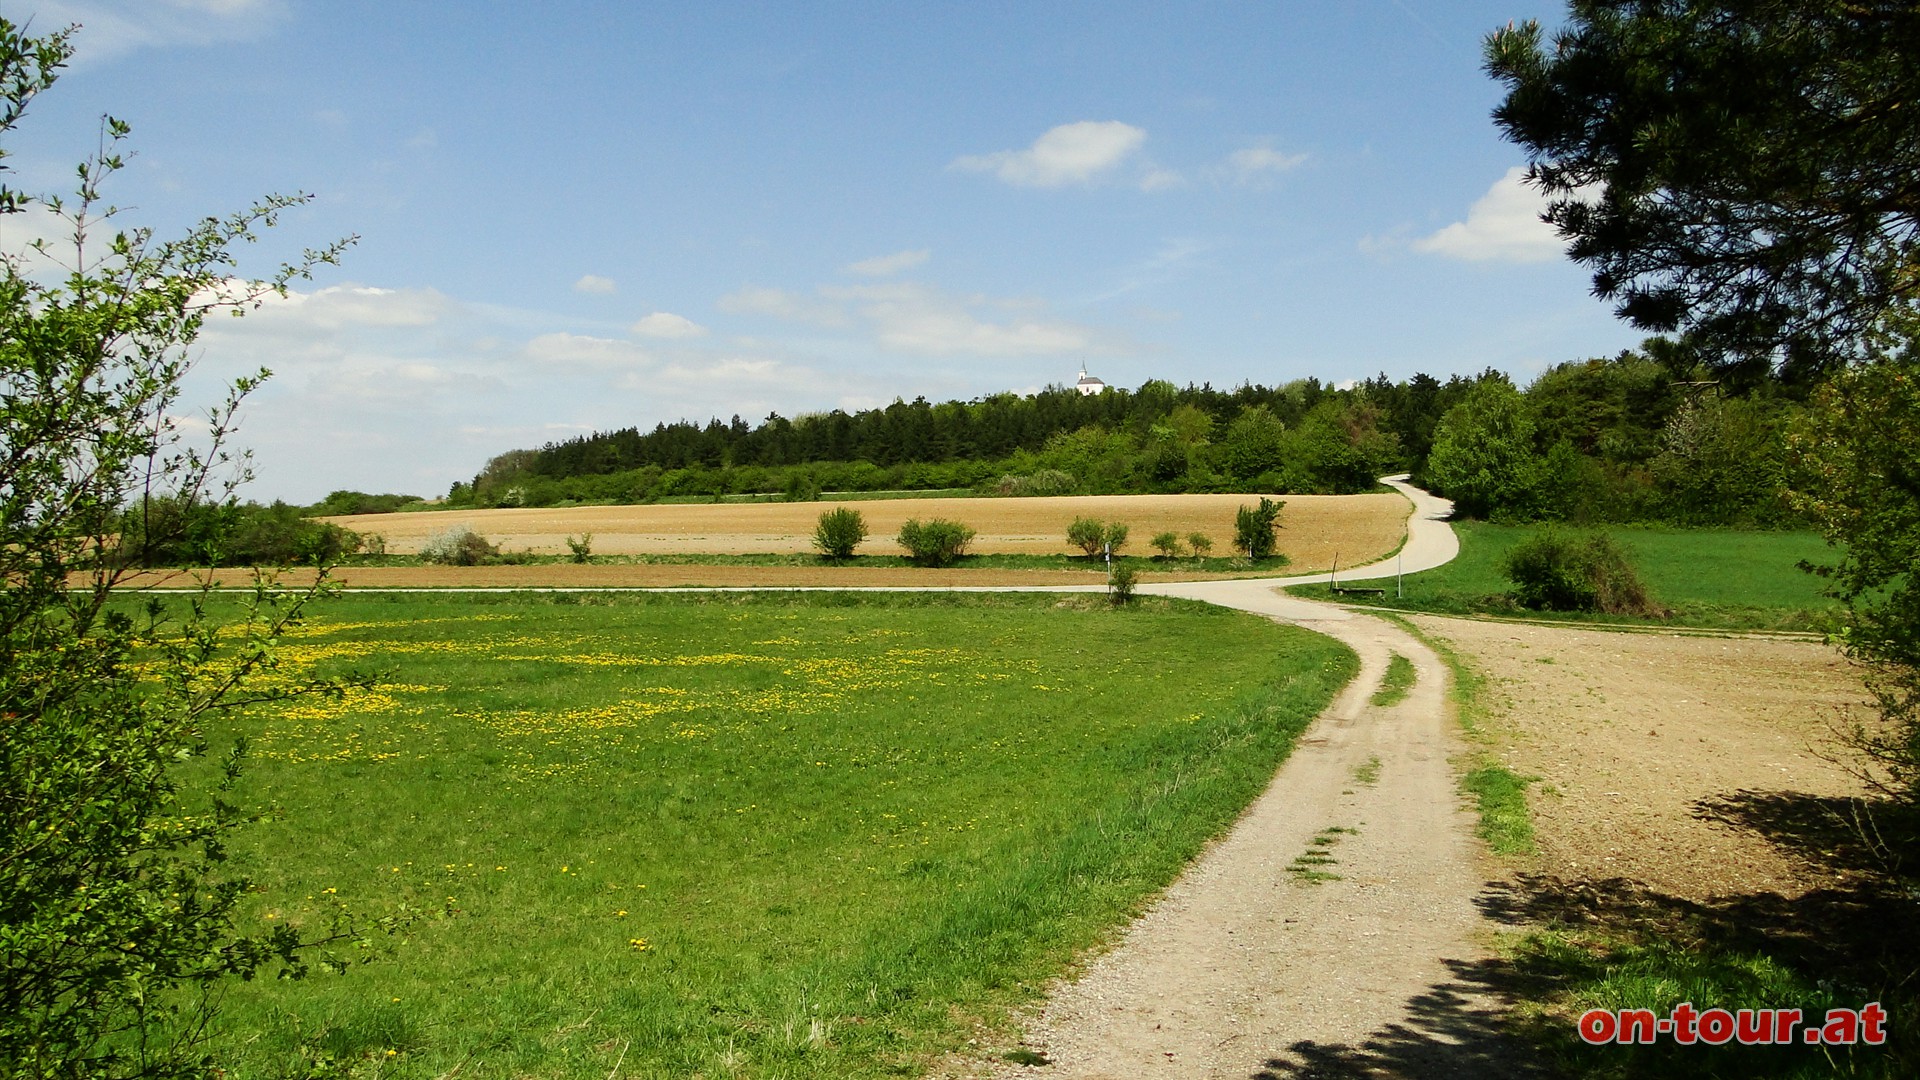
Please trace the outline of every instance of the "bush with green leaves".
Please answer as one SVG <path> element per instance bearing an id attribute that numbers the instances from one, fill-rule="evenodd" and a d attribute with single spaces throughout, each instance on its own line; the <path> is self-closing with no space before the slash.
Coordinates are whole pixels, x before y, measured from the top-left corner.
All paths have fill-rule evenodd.
<path id="1" fill-rule="evenodd" d="M 589 531 L 576 538 L 570 535 L 565 538 L 565 543 L 569 550 L 571 561 L 576 564 L 586 564 L 590 562 L 592 557 L 592 544 L 593 536 Z"/>
<path id="2" fill-rule="evenodd" d="M 966 554 L 967 548 L 976 535 L 973 529 L 957 521 L 935 518 L 923 522 L 917 519 L 908 519 L 902 526 L 896 538 L 899 544 L 908 551 L 912 561 L 921 566 L 940 567 L 951 565 Z"/>
<path id="3" fill-rule="evenodd" d="M 1606 534 L 1578 535 L 1554 527 L 1542 528 L 1510 549 L 1502 558 L 1501 571 L 1514 585 L 1513 600 L 1524 607 L 1537 610 L 1659 616 L 1665 611 L 1651 600 L 1623 548 Z"/>
<path id="4" fill-rule="evenodd" d="M 238 805 L 239 744 L 215 768 L 205 730 L 220 712 L 309 692 L 342 692 L 343 681 L 311 679 L 276 655 L 277 644 L 323 587 L 282 591 L 264 576 L 220 618 L 207 590 L 173 599 L 126 597 L 134 560 L 115 557 L 129 507 L 172 507 L 182 513 L 143 518 L 142 550 L 204 540 L 217 558 L 220 531 L 183 539 L 182 530 L 220 521 L 193 508 L 230 510 L 245 467 L 227 475 L 237 407 L 265 373 L 234 379 L 191 445 L 176 430 L 194 342 L 209 315 L 241 311 L 338 251 L 331 247 L 263 282 L 241 277 L 234 252 L 303 198 L 271 197 L 246 212 L 204 219 L 174 240 L 119 224 L 100 189 L 123 164 L 124 122 L 106 118 L 97 155 L 79 165 L 77 192 L 61 200 L 0 186 L 0 215 L 31 210 L 59 239 L 36 254 L 72 259 L 64 274 L 46 274 L 16 247 L 0 255 L 0 458 L 7 462 L 0 511 L 0 991 L 0 1076 L 17 1077 L 217 1076 L 204 1048 L 223 982 L 268 970 L 295 977 L 305 971 L 302 949 L 339 928 L 270 926 L 238 915 L 256 888 L 228 859 L 228 843 L 254 816 Z M 35 36 L 0 16 L 0 135 L 10 135 L 34 96 L 52 86 L 71 53 L 68 30 Z"/>
<path id="5" fill-rule="evenodd" d="M 1124 606 L 1132 600 L 1137 586 L 1138 575 L 1134 567 L 1123 562 L 1116 562 L 1113 567 L 1108 586 L 1108 599 L 1115 606 Z"/>
<path id="6" fill-rule="evenodd" d="M 1195 531 L 1187 534 L 1186 541 L 1195 556 L 1203 557 L 1211 552 L 1213 545 L 1211 538 L 1203 533 Z"/>
<path id="7" fill-rule="evenodd" d="M 819 517 L 813 537 L 814 545 L 824 557 L 833 560 L 845 560 L 853 557 L 855 550 L 868 536 L 868 529 L 862 513 L 849 507 L 838 507 L 822 513 Z"/>
<path id="8" fill-rule="evenodd" d="M 1042 469 L 1026 474 L 1007 474 L 1000 477 L 993 489 L 996 494 L 1015 497 L 1056 496 L 1072 494 L 1078 490 L 1079 484 L 1074 475 L 1059 469 Z"/>
<path id="9" fill-rule="evenodd" d="M 1241 506 L 1236 513 L 1235 536 L 1235 548 L 1251 559 L 1271 557 L 1277 552 L 1278 517 L 1285 504 L 1283 500 L 1277 501 L 1262 496 L 1257 506 Z"/>
<path id="10" fill-rule="evenodd" d="M 499 553 L 497 547 L 464 523 L 433 533 L 422 545 L 419 555 L 423 562 L 440 565 L 465 566 L 481 565 L 497 557 Z"/>
<path id="11" fill-rule="evenodd" d="M 1093 518 L 1077 517 L 1068 527 L 1066 537 L 1070 544 L 1079 548 L 1090 558 L 1109 550 L 1117 552 L 1126 542 L 1130 527 L 1120 522 L 1103 522 Z"/>
<path id="12" fill-rule="evenodd" d="M 1182 554 L 1182 543 L 1180 535 L 1175 531 L 1167 530 L 1154 535 L 1150 543 L 1164 558 L 1174 558 Z"/>

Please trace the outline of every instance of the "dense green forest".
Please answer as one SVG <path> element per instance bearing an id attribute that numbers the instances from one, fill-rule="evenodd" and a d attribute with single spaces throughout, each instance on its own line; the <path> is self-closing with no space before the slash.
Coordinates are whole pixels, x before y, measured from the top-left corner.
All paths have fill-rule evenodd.
<path id="1" fill-rule="evenodd" d="M 1506 520 L 1630 521 L 1777 526 L 1794 522 L 1782 495 L 1788 432 L 1803 408 L 1804 393 L 1774 384 L 1734 392 L 1680 361 L 1657 339 L 1636 352 L 1557 365 L 1522 389 L 1497 370 L 1442 381 L 1423 374 L 1398 382 L 1382 376 L 1340 388 L 1308 378 L 1275 387 L 1247 385 L 1228 391 L 1156 381 L 1088 396 L 1068 387 L 933 404 L 921 399 L 860 411 L 672 424 L 602 433 L 498 455 L 469 483 L 455 483 L 447 503 L 465 507 L 533 506 L 761 494 L 807 499 L 833 492 L 969 489 L 1003 495 L 1176 492 L 1351 493 L 1371 490 L 1378 476 L 1400 471 L 1458 501 L 1465 515 Z"/>

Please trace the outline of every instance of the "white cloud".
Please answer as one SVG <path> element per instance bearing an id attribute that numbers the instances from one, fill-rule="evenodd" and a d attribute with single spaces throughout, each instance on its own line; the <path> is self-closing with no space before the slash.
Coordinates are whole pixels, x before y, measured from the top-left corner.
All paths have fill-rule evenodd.
<path id="1" fill-rule="evenodd" d="M 80 66 L 109 60 L 141 48 L 201 45 L 258 38 L 274 29 L 289 14 L 285 0 L 169 0 L 136 4 L 107 0 L 40 0 L 35 6 L 35 28 L 41 30 L 78 23 L 82 28 L 75 41 L 79 48 L 74 61 Z"/>
<path id="2" fill-rule="evenodd" d="M 920 284 L 901 283 L 882 285 L 822 288 L 824 296 L 852 303 L 880 346 L 928 355 L 1032 356 L 1082 352 L 1094 347 L 1096 335 L 1088 328 L 1042 316 L 1033 302 L 991 301 L 981 296 L 957 297 Z M 981 308 L 998 308 L 1008 314 L 998 320 L 974 313 Z"/>
<path id="3" fill-rule="evenodd" d="M 803 297 L 783 289 L 749 286 L 720 298 L 715 304 L 722 312 L 759 315 L 829 327 L 847 326 L 847 318 L 840 308 Z"/>
<path id="4" fill-rule="evenodd" d="M 572 288 L 576 292 L 593 295 L 610 295 L 616 291 L 616 284 L 612 279 L 592 274 L 585 274 L 573 283 Z"/>
<path id="5" fill-rule="evenodd" d="M 1152 192 L 1172 189 L 1187 186 L 1187 181 L 1184 175 L 1176 171 L 1156 166 L 1149 169 L 1140 179 L 1139 186 L 1142 191 Z"/>
<path id="6" fill-rule="evenodd" d="M 865 276 L 886 276 L 927 263 L 930 257 L 930 249 L 902 251 L 888 255 L 878 256 L 853 263 L 846 267 L 847 272 Z"/>
<path id="7" fill-rule="evenodd" d="M 680 315 L 664 312 L 654 312 L 637 321 L 630 329 L 635 336 L 665 339 L 682 339 L 704 336 L 708 332 L 706 328 Z"/>
<path id="8" fill-rule="evenodd" d="M 1088 183 L 1117 167 L 1140 148 L 1147 136 L 1143 129 L 1118 121 L 1083 121 L 1060 125 L 1044 133 L 1027 149 L 963 156 L 954 160 L 949 167 L 965 171 L 990 172 L 1006 183 L 1018 186 L 1053 187 Z"/>
<path id="9" fill-rule="evenodd" d="M 1270 180 L 1273 176 L 1294 169 L 1308 158 L 1306 154 L 1285 154 L 1265 145 L 1241 148 L 1228 156 L 1226 164 L 1227 175 L 1233 182 L 1243 185 L 1257 184 Z"/>
<path id="10" fill-rule="evenodd" d="M 1540 216 L 1548 204 L 1544 196 L 1524 183 L 1526 168 L 1515 166 L 1470 207 L 1466 218 L 1412 242 L 1416 251 L 1470 261 L 1492 261 L 1530 263 L 1551 261 L 1564 255 L 1565 243 Z"/>
<path id="11" fill-rule="evenodd" d="M 653 366 L 654 358 L 648 351 L 628 341 L 562 332 L 541 334 L 527 342 L 522 351 L 527 358 L 538 364 L 573 369 L 600 369 L 629 370 Z"/>
<path id="12" fill-rule="evenodd" d="M 392 289 L 345 283 L 305 293 L 291 289 L 285 297 L 269 294 L 262 298 L 261 308 L 242 322 L 242 326 L 257 325 L 277 328 L 291 323 L 300 328 L 332 330 L 350 326 L 371 327 L 418 327 L 434 324 L 449 314 L 455 306 L 445 295 L 433 289 Z"/>

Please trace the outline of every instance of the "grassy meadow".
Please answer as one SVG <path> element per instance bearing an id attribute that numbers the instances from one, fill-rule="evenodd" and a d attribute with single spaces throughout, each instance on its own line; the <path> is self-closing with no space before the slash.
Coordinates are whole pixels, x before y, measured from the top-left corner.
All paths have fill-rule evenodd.
<path id="1" fill-rule="evenodd" d="M 441 597 L 356 594 L 330 603 L 282 645 L 289 664 L 383 670 L 381 686 L 340 700 L 297 700 L 231 719 L 215 738 L 245 734 L 251 743 L 243 794 L 277 811 L 242 835 L 237 860 L 261 885 L 248 919 L 315 926 L 334 903 L 376 915 L 406 906 L 425 912 L 375 961 L 295 983 L 263 979 L 228 992 L 214 1046 L 235 1076 L 283 1076 L 327 1057 L 378 1076 L 859 1077 L 917 1074 L 943 1053 L 1006 1039 L 1007 1017 L 1162 886 L 1265 785 L 1300 729 L 1357 670 L 1351 653 L 1329 639 L 1223 609 L 1155 599 L 1115 611 L 1095 597 L 886 595 Z"/>
<path id="2" fill-rule="evenodd" d="M 1672 610 L 1671 625 L 1784 630 L 1816 630 L 1835 609 L 1835 602 L 1821 594 L 1825 580 L 1798 568 L 1798 563 L 1832 564 L 1838 557 L 1817 534 L 1809 531 L 1764 531 L 1646 527 L 1612 527 L 1604 530 L 1626 548 L 1653 598 Z M 1404 578 L 1404 598 L 1396 598 L 1393 579 L 1356 583 L 1388 589 L 1385 598 L 1341 596 L 1341 601 L 1442 614 L 1502 613 L 1597 622 L 1637 622 L 1630 617 L 1533 612 L 1517 608 L 1504 596 L 1512 587 L 1499 568 L 1503 555 L 1535 528 L 1468 521 L 1453 524 L 1460 541 L 1460 554 L 1453 562 Z M 1291 591 L 1317 598 L 1333 597 L 1327 586 L 1296 586 Z"/>

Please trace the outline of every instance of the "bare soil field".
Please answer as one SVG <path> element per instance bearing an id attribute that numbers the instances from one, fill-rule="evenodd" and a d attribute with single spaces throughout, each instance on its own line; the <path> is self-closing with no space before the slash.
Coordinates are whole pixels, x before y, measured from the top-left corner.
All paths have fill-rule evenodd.
<path id="1" fill-rule="evenodd" d="M 1105 585 L 1105 570 L 935 569 L 909 567 L 669 565 L 577 564 L 576 563 L 463 567 L 434 566 L 338 567 L 331 578 L 350 588 L 469 588 L 586 589 L 703 587 L 724 588 L 935 588 L 958 587 L 988 588 Z M 209 575 L 217 587 L 236 588 L 251 584 L 252 570 L 230 567 L 207 574 L 200 571 L 151 571 L 128 576 L 123 583 L 128 588 L 192 588 Z M 1216 579 L 1234 575 L 1172 572 L 1141 573 L 1140 581 Z M 313 571 L 296 568 L 281 574 L 278 580 L 286 586 L 303 586 L 312 582 Z"/>
<path id="2" fill-rule="evenodd" d="M 1146 554 L 1150 537 L 1162 531 L 1203 532 L 1213 540 L 1215 554 L 1230 554 L 1237 508 L 1258 502 L 1258 495 L 1206 494 L 1016 498 L 945 498 L 840 502 L 683 504 L 429 512 L 326 518 L 358 532 L 383 535 L 391 553 L 415 554 L 430 535 L 464 523 L 505 550 L 563 555 L 566 537 L 592 533 L 595 554 L 747 554 L 811 552 L 811 537 L 821 512 L 843 505 L 863 513 L 870 532 L 863 554 L 904 554 L 892 538 L 907 519 L 948 518 L 962 522 L 978 531 L 972 550 L 978 553 L 1051 554 L 1069 552 L 1064 533 L 1073 518 L 1085 516 L 1125 523 L 1131 530 L 1129 551 Z M 1289 574 L 1325 570 L 1337 556 L 1341 565 L 1354 565 L 1384 555 L 1401 542 L 1410 505 L 1400 494 L 1383 493 L 1351 496 L 1287 495 L 1281 518 L 1280 551 L 1290 557 Z"/>
<path id="3" fill-rule="evenodd" d="M 1846 798 L 1862 791 L 1832 743 L 1832 727 L 1866 699 L 1858 677 L 1834 649 L 1814 641 L 1622 633 L 1419 616 L 1420 628 L 1454 644 L 1474 668 L 1492 679 L 1494 753 L 1513 771 L 1539 779 L 1528 793 L 1540 850 L 1526 870 L 1565 879 L 1628 879 L 1674 897 L 1701 902 L 1742 892 L 1795 895 L 1836 883 L 1833 866 L 1770 840 L 1753 823 L 1785 800 Z"/>

